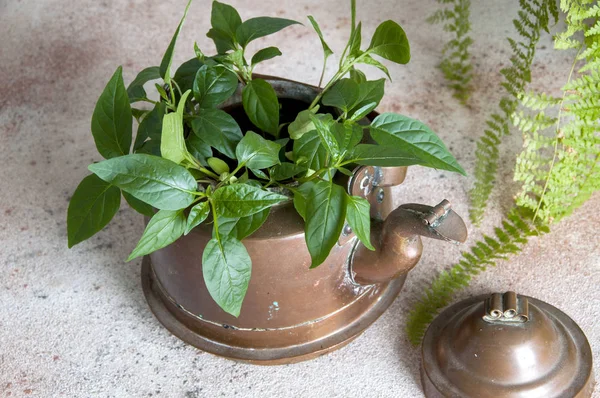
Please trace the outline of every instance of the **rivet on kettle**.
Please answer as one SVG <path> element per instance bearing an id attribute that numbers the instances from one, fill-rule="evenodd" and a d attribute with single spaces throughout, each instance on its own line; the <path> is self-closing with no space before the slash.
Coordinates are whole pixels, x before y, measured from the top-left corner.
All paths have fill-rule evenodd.
<path id="1" fill-rule="evenodd" d="M 378 203 L 382 203 L 384 199 L 385 195 L 384 189 L 382 188 L 380 188 L 377 194 L 377 196 L 376 198 Z"/>

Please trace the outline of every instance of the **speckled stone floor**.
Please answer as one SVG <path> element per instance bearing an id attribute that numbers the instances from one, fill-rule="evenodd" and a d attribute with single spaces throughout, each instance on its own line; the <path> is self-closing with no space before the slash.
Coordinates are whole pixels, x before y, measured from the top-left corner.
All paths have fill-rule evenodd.
<path id="1" fill-rule="evenodd" d="M 0 397 L 211 397 L 215 396 L 276 397 L 420 397 L 419 350 L 409 346 L 404 333 L 406 314 L 433 276 L 459 258 L 461 247 L 428 241 L 420 264 L 409 275 L 403 293 L 383 316 L 357 340 L 335 353 L 307 362 L 287 366 L 259 367 L 232 362 L 193 349 L 169 334 L 150 313 L 140 288 L 140 261 L 124 262 L 143 230 L 142 218 L 124 206 L 107 230 L 69 251 L 66 245 L 66 210 L 69 198 L 91 162 L 98 159 L 88 126 L 96 99 L 116 66 L 123 63 L 125 80 L 129 82 L 141 68 L 158 63 L 183 10 L 186 1 L 98 0 L 65 1 L 55 0 L 0 0 L 0 223 Z M 365 37 L 369 37 L 379 22 L 391 18 L 403 24 L 411 43 L 413 58 L 408 66 L 389 65 L 394 81 L 386 85 L 388 94 L 379 110 L 401 112 L 427 122 L 445 141 L 470 173 L 474 168 L 475 139 L 481 134 L 484 121 L 500 96 L 498 69 L 506 64 L 509 48 L 503 37 L 513 32 L 510 20 L 516 13 L 516 1 L 472 2 L 476 91 L 468 108 L 458 105 L 437 67 L 444 36 L 441 28 L 423 22 L 436 4 L 434 0 L 358 1 Z M 481 275 L 455 299 L 509 289 L 545 300 L 561 308 L 578 322 L 589 338 L 597 362 L 600 357 L 600 293 L 599 195 L 595 195 L 587 204 L 541 239 L 533 239 L 522 254 Z M 306 14 L 315 15 L 334 51 L 340 51 L 347 36 L 349 16 L 347 1 L 281 0 L 250 1 L 232 0 L 243 16 L 272 15 L 303 20 Z M 285 55 L 261 66 L 258 71 L 316 84 L 322 59 L 319 41 L 309 27 L 295 26 L 263 42 L 279 46 Z M 397 202 L 436 203 L 446 197 L 465 218 L 468 212 L 467 193 L 474 179 L 417 167 L 411 168 L 406 183 L 397 190 Z M 505 142 L 498 183 L 484 225 L 478 229 L 470 225 L 470 243 L 493 228 L 509 205 L 517 186 L 511 182 L 511 166 L 521 141 L 516 135 Z M 557 93 L 566 76 L 572 54 L 553 51 L 549 36 L 542 39 L 533 70 L 533 86 Z M 177 47 L 175 66 L 192 56 L 195 39 L 208 53 L 212 47 L 205 35 L 209 25 L 209 0 L 195 0 Z M 376 70 L 368 70 L 369 76 L 380 76 Z"/>

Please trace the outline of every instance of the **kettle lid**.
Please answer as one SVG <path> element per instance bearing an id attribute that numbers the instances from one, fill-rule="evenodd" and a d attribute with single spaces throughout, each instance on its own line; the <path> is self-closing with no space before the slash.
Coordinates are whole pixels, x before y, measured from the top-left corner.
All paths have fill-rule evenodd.
<path id="1" fill-rule="evenodd" d="M 552 305 L 536 299 L 509 292 L 475 297 L 457 303 L 442 312 L 430 325 L 423 339 L 421 376 L 426 397 L 537 397 L 541 398 L 562 397 L 590 397 L 593 389 L 592 354 L 590 346 L 583 332 L 572 319 Z"/>

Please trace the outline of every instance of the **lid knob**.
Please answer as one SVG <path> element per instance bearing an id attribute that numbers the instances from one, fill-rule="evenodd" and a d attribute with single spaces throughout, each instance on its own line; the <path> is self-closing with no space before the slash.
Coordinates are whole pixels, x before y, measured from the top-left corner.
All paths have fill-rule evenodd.
<path id="1" fill-rule="evenodd" d="M 492 323 L 523 323 L 529 321 L 529 307 L 527 297 L 519 296 L 514 292 L 510 291 L 503 294 L 495 293 L 485 300 L 485 313 L 482 318 L 487 322 Z"/>

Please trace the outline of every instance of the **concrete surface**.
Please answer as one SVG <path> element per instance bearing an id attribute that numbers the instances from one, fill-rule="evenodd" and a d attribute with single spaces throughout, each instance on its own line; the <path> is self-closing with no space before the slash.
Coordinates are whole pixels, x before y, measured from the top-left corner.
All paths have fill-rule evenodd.
<path id="1" fill-rule="evenodd" d="M 186 1 L 98 0 L 71 2 L 56 0 L 0 0 L 0 182 L 0 397 L 188 397 L 231 396 L 252 397 L 421 397 L 418 375 L 419 351 L 408 344 L 404 332 L 406 314 L 435 274 L 459 258 L 461 247 L 428 241 L 421 263 L 409 276 L 403 292 L 385 315 L 352 344 L 334 353 L 309 362 L 280 367 L 259 367 L 240 364 L 197 351 L 170 335 L 151 314 L 141 293 L 139 260 L 123 263 L 143 230 L 142 218 L 124 206 L 107 230 L 69 251 L 66 246 L 66 212 L 68 201 L 90 162 L 99 159 L 88 127 L 96 99 L 117 65 L 123 64 L 127 83 L 144 67 L 158 64 L 182 13 Z M 452 96 L 436 66 L 445 37 L 440 28 L 423 22 L 436 4 L 433 0 L 358 1 L 366 42 L 380 21 L 392 18 L 403 24 L 411 43 L 413 58 L 408 66 L 389 65 L 394 82 L 387 85 L 388 95 L 379 110 L 400 112 L 426 121 L 443 138 L 469 172 L 473 172 L 475 140 L 481 133 L 483 122 L 500 97 L 498 68 L 505 64 L 509 48 L 503 38 L 513 32 L 510 20 L 516 13 L 516 1 L 473 2 L 475 77 L 476 88 L 470 108 L 461 107 Z M 589 337 L 596 361 L 600 360 L 600 294 L 599 195 L 541 239 L 534 239 L 522 254 L 483 274 L 455 298 L 511 289 L 553 303 L 574 318 Z M 303 20 L 306 14 L 314 14 L 333 50 L 340 52 L 348 33 L 348 1 L 280 0 L 251 1 L 231 0 L 245 18 L 264 14 Z M 264 41 L 280 47 L 285 56 L 266 63 L 258 70 L 316 84 L 322 63 L 319 40 L 309 28 L 296 26 Z M 414 167 L 398 193 L 398 203 L 416 201 L 433 204 L 447 197 L 462 216 L 468 216 L 467 192 L 474 178 Z M 520 141 L 517 135 L 506 142 L 498 186 L 482 229 L 471 229 L 470 243 L 496 225 L 517 187 L 511 181 L 511 166 Z M 566 79 L 571 53 L 553 51 L 549 37 L 543 38 L 533 70 L 534 86 L 556 93 Z M 212 47 L 204 34 L 209 26 L 209 0 L 195 0 L 177 47 L 175 66 L 192 56 L 194 39 L 208 53 Z M 369 69 L 369 76 L 380 76 L 377 71 Z"/>

